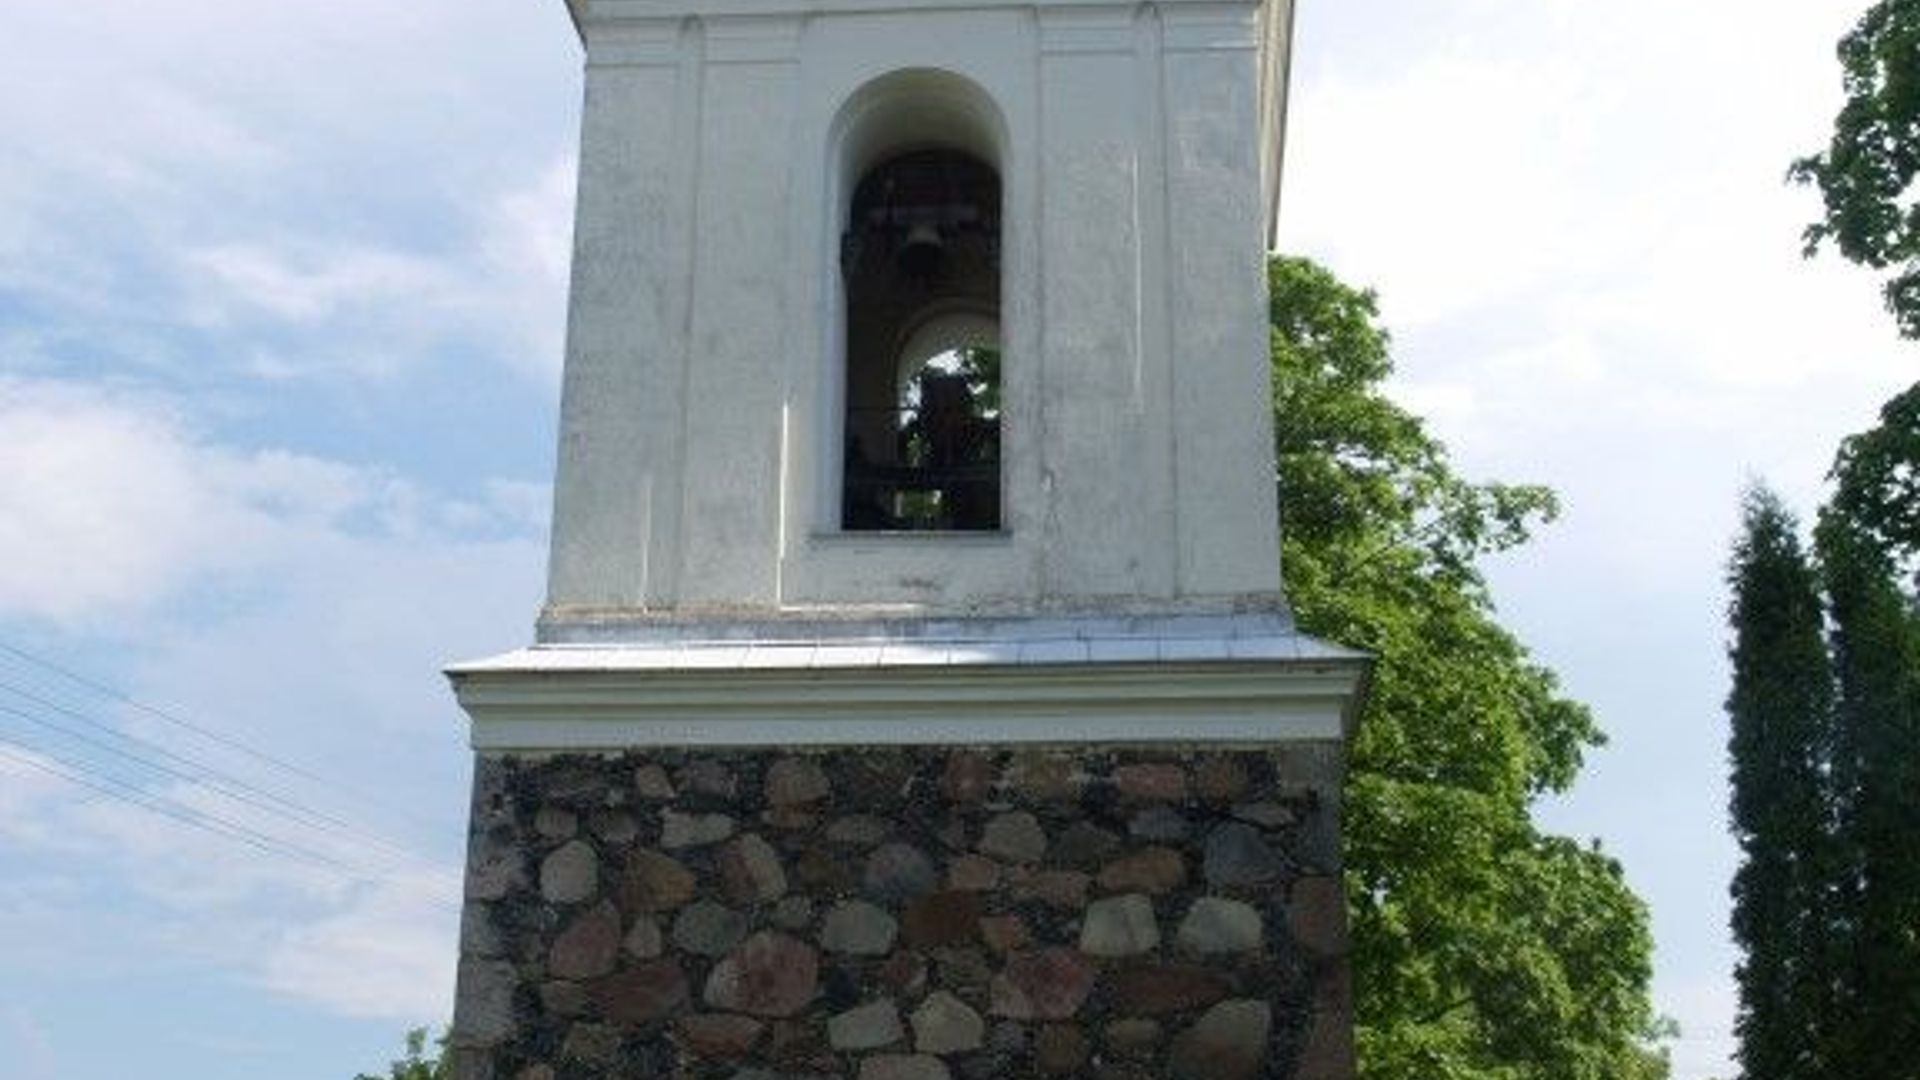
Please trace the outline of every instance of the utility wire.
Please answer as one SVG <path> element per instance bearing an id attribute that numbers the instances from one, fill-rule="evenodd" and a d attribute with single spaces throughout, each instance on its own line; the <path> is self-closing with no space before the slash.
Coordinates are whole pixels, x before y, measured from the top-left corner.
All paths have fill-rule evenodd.
<path id="1" fill-rule="evenodd" d="M 52 673 L 93 693 L 115 701 L 261 763 L 362 803 L 377 806 L 420 821 L 419 816 L 367 792 L 357 790 L 300 765 L 254 747 L 242 740 L 191 720 L 175 711 L 139 700 L 114 687 L 51 660 L 0 640 L 0 651 L 41 670 Z"/>
<path id="2" fill-rule="evenodd" d="M 389 852 L 405 860 L 431 866 L 414 849 L 339 817 L 239 778 L 216 767 L 130 733 L 1 679 L 0 689 L 57 712 L 116 739 L 123 740 L 192 769 L 197 775 L 182 778 L 180 771 L 104 745 L 45 717 L 29 716 L 14 708 L 5 711 L 165 774 L 202 783 L 229 799 L 292 821 L 318 832 L 331 832 Z M 239 739 L 164 708 L 139 700 L 97 679 L 1 640 L 0 653 L 55 675 L 94 694 L 115 701 L 257 761 L 364 804 L 380 805 L 421 821 L 416 815 L 339 783 L 301 765 L 256 748 Z M 452 887 L 457 896 L 462 889 L 460 875 L 433 868 L 427 872 Z"/>
<path id="3" fill-rule="evenodd" d="M 0 681 L 0 688 L 70 717 L 105 734 L 143 748 L 163 758 L 183 763 L 187 769 L 177 768 L 47 718 L 0 702 L 0 711 L 172 779 L 204 785 L 218 795 L 318 832 L 332 834 L 361 844 L 378 847 L 410 861 L 420 858 L 414 852 L 376 835 L 356 828 L 350 823 L 246 783 L 144 739 L 118 730 L 52 702 Z M 455 880 L 440 870 L 433 874 Z"/>
<path id="4" fill-rule="evenodd" d="M 50 671 L 103 696 L 110 698 L 170 724 L 185 729 L 261 762 L 325 786 L 333 786 L 333 782 L 307 769 L 256 749 L 239 740 L 174 714 L 168 710 L 139 701 L 112 687 L 48 660 L 1 641 L 0 650 L 37 667 Z"/>
<path id="5" fill-rule="evenodd" d="M 97 694 L 189 732 L 253 760 L 340 795 L 392 811 L 420 822 L 420 816 L 373 794 L 354 788 L 261 749 L 205 724 L 196 723 L 174 711 L 134 698 L 122 690 L 7 642 L 0 642 L 0 652 L 73 683 Z"/>
<path id="6" fill-rule="evenodd" d="M 335 873 L 348 882 L 360 884 L 391 878 L 391 873 L 371 873 L 322 853 L 191 806 L 169 796 L 149 791 L 115 776 L 49 756 L 10 739 L 0 738 L 0 756 L 135 807 L 222 838 L 237 841 L 268 855 L 299 861 Z M 459 900 L 444 894 L 427 897 L 434 906 L 456 912 L 460 910 Z"/>
<path id="7" fill-rule="evenodd" d="M 142 737 L 129 733 L 0 679 L 0 690 L 61 714 L 111 737 L 140 747 L 162 758 L 180 763 L 193 771 L 189 774 L 145 759 L 51 721 L 2 704 L 0 710 L 23 718 L 177 778 L 209 783 L 236 800 L 316 828 L 332 827 L 357 833 L 352 823 L 306 806 L 296 801 L 260 788 Z M 367 835 L 365 839 L 405 852 L 381 839 Z"/>
<path id="8" fill-rule="evenodd" d="M 66 762 L 31 753 L 31 748 L 10 739 L 0 738 L 0 755 L 108 796 L 224 837 L 240 841 L 267 853 L 293 858 L 352 875 L 358 874 L 354 867 L 326 855 L 181 803 L 177 800 L 155 794 L 110 774 L 73 766 Z"/>

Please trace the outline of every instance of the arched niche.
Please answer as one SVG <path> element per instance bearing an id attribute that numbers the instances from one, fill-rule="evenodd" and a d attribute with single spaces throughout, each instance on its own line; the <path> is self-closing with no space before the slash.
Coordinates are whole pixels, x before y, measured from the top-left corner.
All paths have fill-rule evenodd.
<path id="1" fill-rule="evenodd" d="M 838 523 L 841 530 L 859 532 L 991 531 L 1001 529 L 1004 497 L 1000 400 L 1004 135 L 998 111 L 979 87 L 950 73 L 918 70 L 895 73 L 866 85 L 850 102 L 839 125 L 836 197 L 839 275 L 838 340 L 832 355 L 839 392 Z"/>

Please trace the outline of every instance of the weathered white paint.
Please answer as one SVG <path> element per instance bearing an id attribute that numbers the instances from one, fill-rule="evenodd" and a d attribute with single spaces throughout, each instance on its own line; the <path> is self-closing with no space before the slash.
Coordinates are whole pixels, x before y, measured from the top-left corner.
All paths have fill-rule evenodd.
<path id="1" fill-rule="evenodd" d="M 1093 741 L 1131 744 L 1272 743 L 1300 739 L 1338 740 L 1348 735 L 1367 668 L 1365 655 L 1310 639 L 1276 616 L 1240 616 L 1057 619 L 748 622 L 627 626 L 604 642 L 542 645 L 450 669 L 457 696 L 473 719 L 472 743 L 479 750 L 562 750 L 654 745 L 1012 744 Z"/>
<path id="2" fill-rule="evenodd" d="M 569 0 L 586 46 L 586 103 L 552 558 L 542 640 L 663 616 L 696 618 L 853 608 L 922 614 L 1279 609 L 1280 589 L 1266 376 L 1263 241 L 1275 201 L 1290 0 L 1171 0 L 1153 5 L 1045 0 Z M 842 307 L 836 251 L 850 185 L 879 156 L 928 142 L 964 149 L 996 165 L 1003 179 L 1004 532 L 986 537 L 838 532 Z"/>
<path id="3" fill-rule="evenodd" d="M 1349 711 L 1365 666 L 1359 661 L 1227 661 L 949 666 L 902 663 L 830 668 L 731 668 L 724 679 L 696 666 L 667 671 L 641 671 L 622 661 L 596 667 L 603 654 L 560 669 L 548 664 L 455 672 L 456 695 L 472 719 L 471 744 L 478 751 L 610 750 L 636 746 L 704 746 L 993 745 L 1094 742 L 1125 745 L 1268 744 L 1302 740 L 1343 740 L 1349 733 Z"/>

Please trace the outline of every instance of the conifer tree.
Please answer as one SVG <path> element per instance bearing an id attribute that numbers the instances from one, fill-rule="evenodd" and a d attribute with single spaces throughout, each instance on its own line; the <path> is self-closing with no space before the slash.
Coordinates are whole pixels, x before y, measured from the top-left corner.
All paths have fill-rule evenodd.
<path id="1" fill-rule="evenodd" d="M 1920 1078 L 1920 970 L 1920 620 L 1897 582 L 1896 559 L 1846 515 L 1829 507 L 1816 534 L 1831 616 L 1830 651 L 1839 689 L 1833 724 L 1832 772 L 1835 852 L 1840 870 L 1831 904 L 1837 1023 L 1831 1039 L 1832 1075 L 1897 1080 Z"/>
<path id="2" fill-rule="evenodd" d="M 1729 698 L 1732 827 L 1745 858 L 1733 881 L 1732 934 L 1745 955 L 1737 970 L 1739 1055 L 1746 1080 L 1814 1080 L 1828 1075 L 1825 1032 L 1832 1018 L 1828 975 L 1827 896 L 1835 870 L 1829 839 L 1829 803 L 1825 765 L 1833 697 L 1817 578 L 1799 539 L 1797 521 L 1770 490 L 1755 487 L 1745 498 L 1743 531 L 1730 566 L 1733 688 Z"/>

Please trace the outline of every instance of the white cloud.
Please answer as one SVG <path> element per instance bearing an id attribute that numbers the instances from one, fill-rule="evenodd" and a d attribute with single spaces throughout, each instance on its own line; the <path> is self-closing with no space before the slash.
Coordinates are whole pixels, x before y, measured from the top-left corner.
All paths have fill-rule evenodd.
<path id="1" fill-rule="evenodd" d="M 1633 333 L 1641 346 L 1666 347 L 1656 362 L 1698 365 L 1715 379 L 1750 379 L 1783 370 L 1802 378 L 1818 373 L 1838 350 L 1883 358 L 1896 351 L 1884 319 L 1875 316 L 1872 283 L 1831 266 L 1805 267 L 1797 258 L 1797 228 L 1814 210 L 1805 194 L 1784 188 L 1787 161 L 1817 143 L 1837 96 L 1827 52 L 1843 21 L 1811 4 L 1761 20 L 1732 2 L 1670 5 L 1537 5 L 1464 35 L 1461 14 L 1430 10 L 1404 66 L 1323 70 L 1298 86 L 1284 228 L 1288 245 L 1321 254 L 1352 275 L 1381 286 L 1393 324 L 1409 332 L 1450 321 L 1484 324 L 1516 314 L 1537 332 L 1606 327 Z M 1741 26 L 1742 48 L 1716 51 L 1712 80 L 1701 79 L 1699 55 L 1731 25 Z M 1376 3 L 1353 18 L 1393 21 Z M 1524 48 L 1505 35 L 1524 31 Z"/>
<path id="2" fill-rule="evenodd" d="M 449 350 L 546 383 L 558 369 L 572 166 L 559 159 L 573 105 L 561 74 L 578 66 L 564 19 L 540 20 L 552 35 L 528 34 L 524 6 L 509 0 L 349 0 L 323 5 L 230 5 L 191 0 L 161 5 L 114 0 L 81 8 L 41 0 L 19 0 L 0 19 L 0 66 L 14 91 L 0 101 L 0 286 L 52 333 L 96 356 L 204 381 L 210 370 L 273 379 L 383 378 L 441 360 Z M 183 327 L 198 327 L 208 347 L 180 356 Z M 88 62 L 73 62 L 71 43 L 88 41 Z M 527 88 L 514 96 L 484 93 L 499 83 Z"/>
<path id="3" fill-rule="evenodd" d="M 90 718 L 158 743 L 248 784 L 349 823 L 351 831 L 303 826 L 200 782 L 157 776 L 9 715 L 0 719 L 9 754 L 24 740 L 66 767 L 123 776 L 179 813 L 207 816 L 266 835 L 251 845 L 106 796 L 0 755 L 0 857 L 8 868 L 0 898 L 0 933 L 21 971 L 108 972 L 139 954 L 145 965 L 202 962 L 339 1013 L 421 1023 L 443 1020 L 450 987 L 466 756 L 454 707 L 436 670 L 449 659 L 519 644 L 536 606 L 546 487 L 515 482 L 483 483 L 474 499 L 444 500 L 387 473 L 279 451 L 241 449 L 204 438 L 169 400 L 45 379 L 0 381 L 0 552 L 0 630 L 10 639 L 22 625 L 58 626 L 67 641 L 112 647 L 132 695 L 331 778 L 320 785 L 39 673 Z M 33 946 L 61 939 L 78 910 L 96 926 L 85 948 Z M 35 674 L 11 658 L 0 682 L 23 687 Z M 258 849 L 294 845 L 340 867 Z"/>
<path id="4" fill-rule="evenodd" d="M 1871 278 L 1828 258 L 1801 261 L 1798 234 L 1817 206 L 1782 179 L 1791 159 L 1821 145 L 1839 94 L 1832 45 L 1853 15 L 1848 5 L 1693 2 L 1363 0 L 1302 7 L 1282 245 L 1320 257 L 1349 280 L 1378 287 L 1400 370 L 1394 391 L 1426 417 L 1469 474 L 1546 482 L 1560 491 L 1567 514 L 1536 543 L 1493 567 L 1504 622 L 1532 644 L 1616 736 L 1615 751 L 1597 753 L 1573 796 L 1548 809 L 1548 827 L 1604 838 L 1655 910 L 1657 1000 L 1687 1028 L 1675 1058 L 1679 1080 L 1725 1075 L 1732 1008 L 1725 875 L 1737 856 L 1724 830 L 1723 567 L 1741 486 L 1756 472 L 1811 509 L 1838 438 L 1871 423 L 1878 403 L 1914 379 L 1913 346 L 1897 341 Z"/>
<path id="5" fill-rule="evenodd" d="M 63 781 L 50 771 L 53 763 L 45 756 L 6 746 L 0 757 L 0 842 L 22 845 L 45 845 L 57 842 L 59 835 L 37 811 L 62 792 Z"/>
<path id="6" fill-rule="evenodd" d="M 577 162 L 571 153 L 556 159 L 530 186 L 506 194 L 485 210 L 480 247 L 494 276 L 500 283 L 482 303 L 511 321 L 521 352 L 509 360 L 522 370 L 547 380 L 557 378 L 564 344 L 565 298 L 571 262 L 571 244 Z"/>
<path id="7" fill-rule="evenodd" d="M 1643 0 L 1620 5 L 1467 3 L 1464 10 L 1380 3 L 1320 15 L 1338 33 L 1340 19 L 1398 30 L 1348 68 L 1313 64 L 1315 16 L 1302 26 L 1306 76 L 1298 87 L 1283 234 L 1291 246 L 1319 254 L 1352 279 L 1381 287 L 1386 320 L 1396 331 L 1401 387 L 1471 467 L 1552 480 L 1577 502 L 1581 486 L 1633 471 L 1647 454 L 1720 492 L 1737 486 L 1745 469 L 1816 454 L 1820 464 L 1791 466 L 1796 491 L 1821 466 L 1835 436 L 1869 422 L 1873 405 L 1911 377 L 1911 349 L 1896 340 L 1868 277 L 1831 261 L 1804 263 L 1797 255 L 1797 228 L 1815 211 L 1806 193 L 1784 188 L 1785 163 L 1817 142 L 1837 97 L 1829 50 L 1845 14 L 1809 4 L 1759 20 L 1728 0 L 1674 7 Z M 1654 535 L 1639 521 L 1621 522 L 1623 542 L 1698 543 L 1692 536 Z M 1731 24 L 1741 26 L 1740 50 L 1711 49 Z M 1701 55 L 1715 56 L 1711 78 L 1702 78 Z"/>
<path id="8" fill-rule="evenodd" d="M 501 197 L 489 213 L 483 247 L 490 259 L 501 266 L 523 265 L 543 280 L 564 282 L 571 260 L 570 238 L 575 191 L 576 158 L 570 153 L 553 162 L 532 185 Z"/>
<path id="9" fill-rule="evenodd" d="M 9 463 L 0 478 L 0 613 L 24 613 L 59 620 L 138 609 L 206 565 L 207 549 L 235 526 L 244 531 L 243 505 L 223 504 L 208 490 L 201 469 L 203 454 L 181 433 L 177 421 L 162 409 L 130 407 L 115 395 L 95 392 L 73 384 L 0 379 L 0 457 Z"/>
<path id="10" fill-rule="evenodd" d="M 570 157 L 551 164 L 533 183 L 470 210 L 471 235 L 454 252 L 423 252 L 341 243 L 328 238 L 291 239 L 283 236 L 190 249 L 181 255 L 190 295 L 186 317 L 196 325 L 231 333 L 272 333 L 282 342 L 274 354 L 256 354 L 246 368 L 267 378 L 336 377 L 345 372 L 383 378 L 431 359 L 437 346 L 460 342 L 514 371 L 547 382 L 557 374 L 561 355 L 572 197 Z"/>
<path id="11" fill-rule="evenodd" d="M 90 700 L 89 715 L 395 840 L 410 856 L 295 827 L 192 783 L 142 776 L 146 791 L 310 847 L 356 868 L 354 875 L 256 851 L 0 757 L 0 930 L 10 979 L 49 992 L 0 1012 L 0 1070 L 64 1076 L 40 1036 L 66 1030 L 65 999 L 125 1009 L 129 982 L 161 975 L 186 988 L 217 978 L 311 1003 L 319 1011 L 419 1024 L 445 1021 L 455 949 L 447 879 L 458 874 L 469 756 L 440 665 L 523 642 L 538 604 L 547 486 L 467 476 L 457 497 L 426 489 L 409 474 L 298 452 L 349 431 L 266 395 L 312 390 L 370 427 L 395 414 L 421 372 L 549 388 L 560 359 L 573 163 L 563 154 L 578 93 L 578 48 L 563 16 L 516 0 L 340 0 L 325 4 L 16 0 L 0 6 L 0 131 L 0 462 L 0 640 L 37 642 L 57 659 L 329 778 L 316 785 L 116 704 Z M 46 730 L 0 715 L 0 738 L 42 746 L 70 765 L 109 766 Z M 236 441 L 223 433 L 286 422 L 299 428 Z"/>
<path id="12" fill-rule="evenodd" d="M 312 1000 L 342 1015 L 395 1019 L 424 1025 L 444 1023 L 451 1010 L 457 918 L 444 903 L 445 889 L 438 879 L 417 876 L 392 879 L 355 897 L 353 903 L 330 916 L 291 928 L 271 944 L 258 977 L 263 985 L 282 993 Z"/>
<path id="13" fill-rule="evenodd" d="M 33 859 L 33 871 L 16 871 L 0 909 L 0 936 L 21 943 L 12 956 L 25 969 L 52 963 L 67 972 L 97 964 L 109 969 L 127 963 L 125 955 L 85 959 L 89 948 L 170 956 L 177 962 L 208 961 L 282 994 L 313 1002 L 342 1015 L 383 1018 L 413 1024 L 443 1021 L 451 999 L 458 867 L 396 856 L 338 836 L 304 830 L 225 799 L 207 787 L 178 784 L 148 788 L 150 795 L 185 814 L 195 812 L 262 832 L 355 868 L 350 872 L 284 854 L 269 853 L 81 787 L 35 782 L 43 774 L 16 761 L 0 760 L 0 778 L 27 780 L 34 789 L 30 807 L 15 795 L 10 810 L 30 812 L 37 827 L 0 833 L 12 860 Z M 27 942 L 51 940 L 30 927 L 67 924 L 78 910 L 113 929 L 43 955 Z M 80 875 L 94 887 L 75 890 Z"/>
<path id="14" fill-rule="evenodd" d="M 297 323 L 314 323 L 337 315 L 342 309 L 384 301 L 418 302 L 419 297 L 450 291 L 442 265 L 433 261 L 386 251 L 349 248 L 325 252 L 306 260 L 293 260 L 275 250 L 241 245 L 228 245 L 189 252 L 186 259 L 192 267 L 208 274 L 237 301 L 251 305 L 279 319 Z"/>
<path id="15" fill-rule="evenodd" d="M 25 1006 L 13 1002 L 0 1013 L 0 1036 L 4 1036 L 4 1041 L 0 1041 L 0 1051 L 8 1062 L 17 1080 L 53 1080 L 57 1075 L 51 1039 L 44 1027 Z"/>
<path id="16" fill-rule="evenodd" d="M 246 451 L 205 441 L 168 399 L 67 381 L 0 377 L 0 457 L 9 463 L 0 479 L 0 617 L 25 615 L 73 625 L 138 614 L 192 584 L 279 567 L 329 541 L 350 541 L 367 532 L 406 536 L 492 528 L 526 538 L 537 528 L 544 486 L 493 481 L 483 502 L 431 499 L 394 474 L 276 450 Z"/>
<path id="17" fill-rule="evenodd" d="M 55 859 L 42 873 L 57 882 L 67 868 L 87 867 L 96 879 L 105 874 L 129 895 L 113 905 L 127 919 L 125 899 L 137 899 L 150 909 L 126 927 L 140 948 L 215 963 L 242 978 L 346 1016 L 386 1018 L 407 1023 L 443 1022 L 451 999 L 459 868 L 396 855 L 337 836 L 302 830 L 219 797 L 207 788 L 175 785 L 151 790 L 171 803 L 254 829 L 352 867 L 351 871 L 258 849 L 122 802 L 94 798 L 77 789 L 52 793 L 35 810 L 62 834 L 60 844 L 38 851 Z M 32 915 L 37 905 L 16 902 L 14 915 Z"/>

